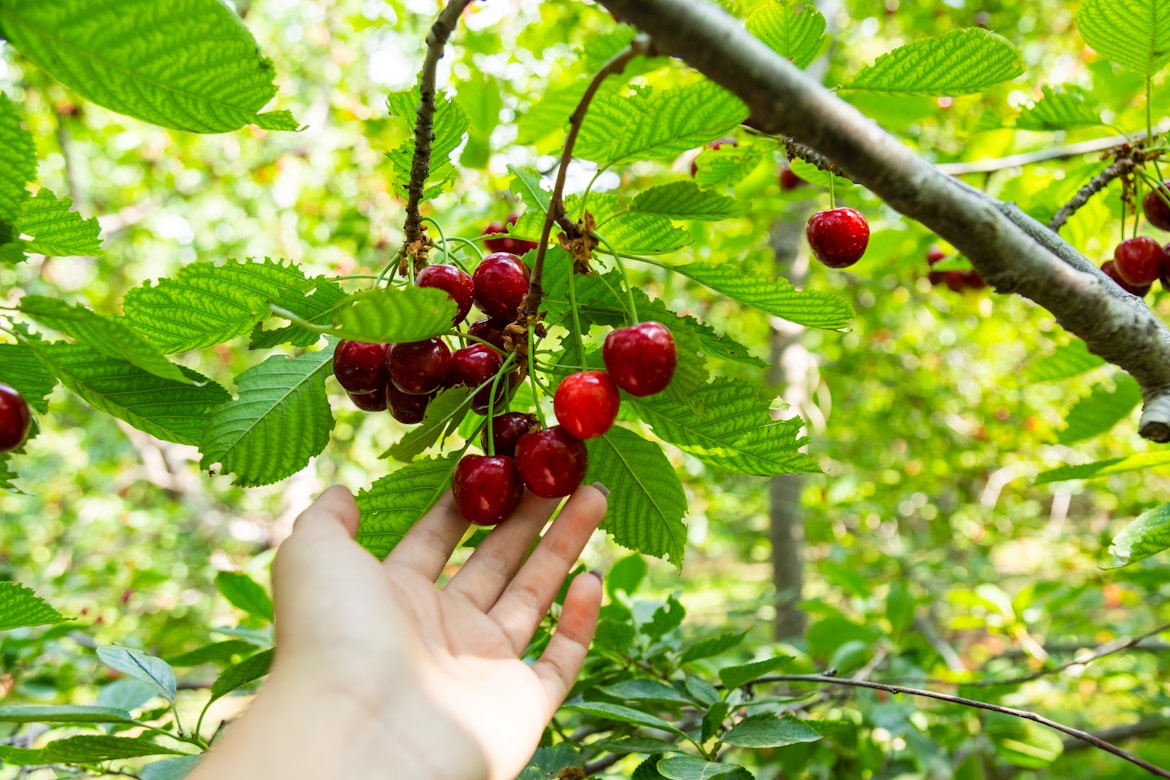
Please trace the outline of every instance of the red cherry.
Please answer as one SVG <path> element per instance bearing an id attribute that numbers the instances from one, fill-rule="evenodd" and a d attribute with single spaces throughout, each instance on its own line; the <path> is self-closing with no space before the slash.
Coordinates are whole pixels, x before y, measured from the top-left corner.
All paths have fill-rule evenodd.
<path id="1" fill-rule="evenodd" d="M 364 394 L 380 391 L 389 380 L 386 363 L 386 358 L 389 345 L 340 340 L 336 346 L 333 361 L 333 372 L 339 383 L 346 391 L 356 394 Z"/>
<path id="2" fill-rule="evenodd" d="M 607 373 L 598 369 L 574 373 L 562 380 L 554 395 L 554 409 L 561 426 L 578 439 L 589 439 L 601 436 L 611 428 L 616 418 L 620 403 L 620 395 L 617 386 Z"/>
<path id="3" fill-rule="evenodd" d="M 402 423 L 410 425 L 421 423 L 424 418 L 426 410 L 436 393 L 422 395 L 403 393 L 390 382 L 386 386 L 385 396 L 390 414 L 393 418 Z"/>
<path id="4" fill-rule="evenodd" d="M 491 238 L 484 241 L 485 247 L 491 252 L 504 252 L 522 255 L 536 248 L 537 243 L 506 236 L 501 238 Z M 506 224 L 496 221 L 489 224 L 483 231 L 483 235 L 506 234 L 509 227 L 516 224 L 519 214 L 510 214 Z"/>
<path id="5" fill-rule="evenodd" d="M 0 383 L 0 452 L 8 452 L 16 449 L 24 443 L 31 426 L 31 415 L 29 407 L 22 395 L 14 388 L 6 384 Z"/>
<path id="6" fill-rule="evenodd" d="M 533 414 L 517 412 L 508 412 L 494 417 L 492 421 L 492 440 L 494 444 L 493 448 L 495 455 L 514 456 L 517 441 L 532 428 L 539 425 L 538 418 Z M 489 450 L 488 443 L 488 433 L 486 425 L 482 437 L 482 446 L 485 452 Z"/>
<path id="7" fill-rule="evenodd" d="M 1164 290 L 1170 290 L 1170 242 L 1163 247 L 1164 252 L 1166 253 L 1167 261 L 1164 263 L 1160 278 Z"/>
<path id="8" fill-rule="evenodd" d="M 560 426 L 552 427 L 525 434 L 517 443 L 515 461 L 525 484 L 536 495 L 547 498 L 563 497 L 570 494 L 581 484 L 587 468 L 588 454 L 584 443 Z"/>
<path id="9" fill-rule="evenodd" d="M 494 318 L 488 318 L 472 322 L 467 329 L 469 335 L 487 342 L 502 351 L 506 351 L 505 340 L 505 328 L 510 322 L 509 320 Z"/>
<path id="10" fill-rule="evenodd" d="M 863 215 L 854 209 L 845 207 L 815 213 L 809 218 L 806 228 L 806 235 L 812 252 L 817 259 L 825 265 L 832 268 L 842 268 L 850 266 L 857 262 L 865 252 L 869 237 L 869 227 Z"/>
<path id="11" fill-rule="evenodd" d="M 808 183 L 792 171 L 789 165 L 786 162 L 779 175 L 779 186 L 782 191 L 791 191 Z"/>
<path id="12" fill-rule="evenodd" d="M 356 394 L 347 392 L 350 399 L 357 408 L 363 411 L 370 412 L 381 412 L 387 410 L 387 400 L 385 390 L 368 393 Z"/>
<path id="13" fill-rule="evenodd" d="M 490 254 L 484 258 L 473 274 L 475 304 L 489 316 L 511 320 L 515 319 L 519 305 L 527 292 L 529 283 L 529 269 L 520 258 L 513 254 L 502 252 Z"/>
<path id="14" fill-rule="evenodd" d="M 451 353 L 448 346 L 438 337 L 417 342 L 391 344 L 387 358 L 390 380 L 396 388 L 405 393 L 420 395 L 429 394 L 441 387 L 445 379 L 450 361 Z"/>
<path id="15" fill-rule="evenodd" d="M 1147 285 L 1158 279 L 1167 260 L 1167 256 L 1161 245 L 1151 238 L 1142 236 L 1124 240 L 1114 250 L 1115 271 L 1130 284 L 1136 286 Z"/>
<path id="16" fill-rule="evenodd" d="M 632 395 L 642 397 L 660 392 L 668 386 L 673 377 L 677 364 L 677 353 L 672 333 L 663 325 L 656 322 L 644 322 L 633 326 L 613 330 L 607 337 L 603 345 L 603 359 L 610 376 L 616 385 Z"/>
<path id="17" fill-rule="evenodd" d="M 470 310 L 473 300 L 474 286 L 470 275 L 453 265 L 430 265 L 421 270 L 416 277 L 416 286 L 421 287 L 430 287 L 443 290 L 457 305 L 457 312 L 452 321 L 454 325 L 462 322 Z"/>
<path id="18" fill-rule="evenodd" d="M 1150 291 L 1150 285 L 1132 285 L 1121 277 L 1116 270 L 1115 262 L 1112 260 L 1108 260 L 1101 267 L 1102 272 L 1124 290 L 1139 297 L 1144 297 Z M 1164 287 L 1167 283 L 1163 281 Z"/>
<path id="19" fill-rule="evenodd" d="M 469 522 L 481 525 L 494 525 L 509 517 L 519 504 L 523 494 L 523 485 L 519 471 L 512 457 L 498 456 L 465 455 L 456 467 L 453 479 L 453 493 L 461 514 Z"/>
<path id="20" fill-rule="evenodd" d="M 965 282 L 968 288 L 975 290 L 983 289 L 987 286 L 986 282 L 977 271 L 973 270 L 963 271 Z"/>
<path id="21" fill-rule="evenodd" d="M 720 139 L 706 143 L 706 148 L 716 151 L 724 146 L 737 147 L 737 142 L 733 139 Z M 697 161 L 698 155 L 692 160 L 690 169 L 692 178 L 696 177 L 698 170 Z"/>
<path id="22" fill-rule="evenodd" d="M 1144 215 L 1151 225 L 1164 230 L 1170 230 L 1170 207 L 1163 198 L 1170 199 L 1170 180 L 1155 189 L 1151 189 L 1144 197 L 1142 203 Z"/>
<path id="23" fill-rule="evenodd" d="M 962 271 L 948 271 L 944 273 L 944 280 L 948 288 L 954 292 L 961 292 L 965 289 L 967 282 L 966 274 Z"/>
<path id="24" fill-rule="evenodd" d="M 494 378 L 503 366 L 503 358 L 499 353 L 486 345 L 475 343 L 457 350 L 452 354 L 445 382 L 448 387 L 466 386 L 474 389 Z M 472 409 L 478 413 L 484 413 L 488 410 L 491 388 L 489 384 L 477 391 L 473 397 Z M 506 395 L 508 388 L 508 379 L 502 379 L 500 385 Z"/>
<path id="25" fill-rule="evenodd" d="M 933 266 L 945 259 L 946 255 L 938 246 L 931 246 L 928 250 L 926 257 L 929 266 Z"/>

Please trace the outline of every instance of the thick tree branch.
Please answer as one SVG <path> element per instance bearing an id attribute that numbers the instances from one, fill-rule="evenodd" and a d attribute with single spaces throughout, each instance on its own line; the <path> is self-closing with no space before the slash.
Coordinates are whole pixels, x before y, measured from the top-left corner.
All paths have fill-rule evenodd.
<path id="1" fill-rule="evenodd" d="M 1009 204 L 1004 204 L 935 169 L 847 103 L 839 99 L 748 32 L 740 22 L 715 5 L 697 0 L 600 0 L 606 8 L 649 34 L 657 50 L 679 57 L 747 102 L 754 123 L 765 133 L 787 136 L 831 159 L 849 177 L 871 190 L 896 210 L 930 228 L 965 254 L 979 273 L 1000 292 L 1024 295 L 1052 313 L 1061 325 L 1085 341 L 1091 351 L 1131 374 L 1141 385 L 1145 404 L 1140 425 L 1141 435 L 1156 442 L 1170 441 L 1170 331 L 1141 300 L 1124 292 L 1065 241 Z"/>

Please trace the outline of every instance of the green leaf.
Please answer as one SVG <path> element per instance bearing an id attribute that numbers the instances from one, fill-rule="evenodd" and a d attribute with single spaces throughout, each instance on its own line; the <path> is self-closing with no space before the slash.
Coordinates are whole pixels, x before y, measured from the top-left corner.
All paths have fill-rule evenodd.
<path id="1" fill-rule="evenodd" d="M 654 715 L 626 706 L 601 702 L 574 702 L 563 705 L 562 709 L 581 713 L 608 720 L 656 729 L 682 735 L 681 731 L 672 724 Z"/>
<path id="2" fill-rule="evenodd" d="M 101 687 L 95 703 L 99 706 L 109 707 L 127 712 L 138 709 L 157 695 L 154 687 L 131 677 L 123 677 Z"/>
<path id="3" fill-rule="evenodd" d="M 718 221 L 724 219 L 741 216 L 745 213 L 745 207 L 734 199 L 717 193 L 702 190 L 692 181 L 680 180 L 648 189 L 636 196 L 632 203 L 633 210 L 640 213 L 659 216 L 674 220 Z"/>
<path id="4" fill-rule="evenodd" d="M 854 182 L 841 176 L 832 173 L 802 159 L 796 158 L 791 160 L 788 164 L 791 170 L 796 176 L 812 185 L 821 187 L 827 190 L 843 191 L 856 186 Z"/>
<path id="5" fill-rule="evenodd" d="M 157 347 L 166 353 L 200 349 L 218 344 L 249 332 L 261 321 L 270 317 L 269 302 L 278 300 L 288 288 L 307 290 L 313 285 L 294 264 L 285 265 L 268 259 L 261 261 L 232 261 L 219 266 L 209 262 L 192 263 L 183 267 L 174 279 L 162 279 L 155 285 L 148 283 L 127 293 L 122 306 L 132 328 L 146 336 Z"/>
<path id="6" fill-rule="evenodd" d="M 241 572 L 220 571 L 216 576 L 215 583 L 217 588 L 229 603 L 249 614 L 269 622 L 273 620 L 273 603 L 265 589 L 248 575 Z"/>
<path id="7" fill-rule="evenodd" d="M 588 747 L 619 754 L 632 753 L 648 754 L 661 753 L 683 753 L 683 749 L 674 743 L 660 739 L 648 737 L 627 737 L 618 739 L 607 739 L 589 743 Z"/>
<path id="8" fill-rule="evenodd" d="M 459 459 L 459 455 L 449 455 L 442 458 L 418 461 L 405 466 L 374 482 L 369 489 L 360 491 L 357 498 L 361 519 L 356 538 L 361 546 L 383 559 L 420 517 L 427 512 L 450 486 L 451 475 Z"/>
<path id="9" fill-rule="evenodd" d="M 656 608 L 651 617 L 641 628 L 643 633 L 651 639 L 659 639 L 680 626 L 686 614 L 685 606 L 673 595 L 668 596 L 666 601 Z"/>
<path id="10" fill-rule="evenodd" d="M 22 344 L 0 344 L 0 381 L 18 390 L 32 408 L 42 414 L 48 413 L 47 397 L 56 385 L 56 379 L 33 349 Z"/>
<path id="11" fill-rule="evenodd" d="M 598 226 L 596 232 L 608 241 L 615 251 L 625 254 L 646 255 L 664 254 L 674 252 L 691 243 L 693 239 L 687 232 L 676 226 L 667 218 L 648 214 L 627 212 L 614 216 Z"/>
<path id="12" fill-rule="evenodd" d="M 517 133 L 516 144 L 521 145 L 534 145 L 567 126 L 570 116 L 583 96 L 587 85 L 587 80 L 578 80 L 555 89 L 548 89 L 537 95 L 533 95 L 536 99 L 522 110 L 517 112 L 516 121 Z M 616 91 L 616 86 L 604 82 L 598 94 Z"/>
<path id="13" fill-rule="evenodd" d="M 23 627 L 49 625 L 65 622 L 69 620 L 36 594 L 33 590 L 19 583 L 11 581 L 0 581 L 0 631 Z"/>
<path id="14" fill-rule="evenodd" d="M 741 769 L 739 765 L 720 762 L 711 762 L 690 756 L 677 756 L 660 759 L 656 764 L 658 772 L 669 780 L 711 780 Z"/>
<path id="15" fill-rule="evenodd" d="M 674 687 L 659 680 L 647 679 L 627 679 L 608 686 L 601 687 L 599 690 L 609 696 L 628 701 L 646 701 L 685 704 L 689 704 L 691 699 L 678 692 Z"/>
<path id="16" fill-rule="evenodd" d="M 172 668 L 163 660 L 134 649 L 115 646 L 98 646 L 96 652 L 101 661 L 112 668 L 151 686 L 170 702 L 174 702 L 176 691 L 176 679 Z"/>
<path id="17" fill-rule="evenodd" d="M 100 227 L 96 218 L 84 219 L 76 212 L 70 210 L 73 203 L 72 198 L 59 199 L 48 189 L 42 188 L 35 197 L 25 200 L 15 224 L 18 233 L 32 237 L 23 243 L 23 251 L 58 256 L 84 256 L 97 257 L 103 254 L 99 237 Z"/>
<path id="18" fill-rule="evenodd" d="M 1063 745 L 1061 737 L 1050 729 L 1030 721 L 998 713 L 990 713 L 986 718 L 985 731 L 999 757 L 1017 766 L 1032 769 L 1044 769 L 1053 763 L 1063 753 Z"/>
<path id="19" fill-rule="evenodd" d="M 1063 466 L 1040 473 L 1033 483 L 1037 485 L 1077 479 L 1087 479 L 1098 478 L 1114 474 L 1145 470 L 1170 464 L 1170 449 L 1120 458 L 1116 458 L 1072 466 Z"/>
<path id="20" fill-rule="evenodd" d="M 6 765 L 13 766 L 34 766 L 43 763 L 42 758 L 43 751 L 39 749 L 31 749 L 17 748 L 6 745 L 0 745 L 0 766 Z"/>
<path id="21" fill-rule="evenodd" d="M 834 330 L 845 328 L 854 316 L 853 308 L 844 300 L 833 294 L 797 290 L 784 278 L 773 279 L 749 274 L 734 262 L 723 262 L 718 264 L 692 263 L 673 267 L 670 269 L 741 303 L 757 308 L 768 314 L 806 326 Z"/>
<path id="22" fill-rule="evenodd" d="M 219 663 L 230 662 L 233 656 L 242 655 L 250 655 L 257 651 L 257 646 L 249 641 L 237 640 L 227 640 L 206 645 L 189 652 L 167 659 L 172 667 L 187 667 L 210 663 Z"/>
<path id="23" fill-rule="evenodd" d="M 526 212 L 540 212 L 542 220 L 549 207 L 551 199 L 551 193 L 540 186 L 541 180 L 541 175 L 533 169 L 508 165 L 508 169 L 512 176 L 510 183 L 510 190 L 527 205 Z"/>
<path id="24" fill-rule="evenodd" d="M 11 468 L 8 459 L 8 454 L 0 455 L 0 490 L 12 493 L 21 494 L 21 491 L 15 486 L 14 481 L 18 476 Z"/>
<path id="25" fill-rule="evenodd" d="M 1073 378 L 1105 364 L 1104 359 L 1090 353 L 1085 342 L 1075 338 L 1067 344 L 1057 347 L 1052 355 L 1041 357 L 1030 361 L 1024 369 L 1024 378 L 1029 384 Z"/>
<path id="26" fill-rule="evenodd" d="M 648 572 L 648 567 L 644 558 L 637 554 L 632 554 L 619 560 L 611 566 L 605 577 L 605 588 L 611 599 L 616 597 L 617 592 L 622 591 L 628 594 L 633 594 Z"/>
<path id="27" fill-rule="evenodd" d="M 22 116 L 7 94 L 0 94 L 0 162 L 0 223 L 14 223 L 20 213 L 21 205 L 29 196 L 26 185 L 36 179 L 37 162 L 35 144 L 31 134 L 22 127 Z M 15 237 L 0 235 L 0 244 Z"/>
<path id="28" fill-rule="evenodd" d="M 232 131 L 252 122 L 266 129 L 296 129 L 296 122 L 288 112 L 257 113 L 276 93 L 273 64 L 261 55 L 255 40 L 233 10 L 219 0 L 175 0 L 161 7 L 151 0 L 128 0 L 113 5 L 87 0 L 7 0 L 0 8 L 0 20 L 10 43 L 39 67 L 81 95 L 116 112 L 174 129 L 208 133 Z"/>
<path id="29" fill-rule="evenodd" d="M 706 706 L 711 707 L 720 702 L 720 696 L 717 690 L 709 683 L 701 677 L 694 674 L 688 673 L 684 679 L 684 684 L 688 691 L 694 698 L 698 702 Z"/>
<path id="30" fill-rule="evenodd" d="M 731 131 L 747 117 L 748 112 L 742 101 L 718 85 L 705 80 L 670 89 L 641 89 L 631 95 L 600 92 L 591 104 L 575 148 L 576 156 L 607 166 L 630 160 L 665 159 L 702 145 Z"/>
<path id="31" fill-rule="evenodd" d="M 384 452 L 381 457 L 390 457 L 401 462 L 408 463 L 435 443 L 443 436 L 449 435 L 458 428 L 471 407 L 473 394 L 472 389 L 465 387 L 457 387 L 443 390 L 428 405 L 422 422 Z"/>
<path id="32" fill-rule="evenodd" d="M 496 77 L 480 71 L 467 80 L 460 83 L 459 90 L 459 98 L 467 113 L 470 129 L 467 143 L 460 157 L 462 167 L 485 169 L 490 158 L 490 139 L 492 132 L 498 124 L 500 111 L 503 106 L 500 83 Z"/>
<path id="33" fill-rule="evenodd" d="M 892 633 L 895 638 L 899 636 L 913 624 L 916 610 L 916 602 L 905 583 L 901 581 L 896 581 L 890 586 L 890 590 L 886 600 L 886 617 L 891 622 Z"/>
<path id="34" fill-rule="evenodd" d="M 701 188 L 706 189 L 721 186 L 733 186 L 738 184 L 750 175 L 767 156 L 763 150 L 756 146 L 736 147 L 726 144 L 717 149 L 704 148 L 694 160 L 697 171 L 694 177 L 695 184 Z"/>
<path id="35" fill-rule="evenodd" d="M 756 9 L 746 21 L 747 30 L 801 69 L 807 68 L 820 52 L 825 38 L 826 20 L 814 5 L 798 5 L 792 2 L 770 2 Z"/>
<path id="36" fill-rule="evenodd" d="M 687 509 L 686 498 L 677 475 L 659 445 L 650 442 L 622 427 L 613 427 L 606 435 L 587 441 L 589 460 L 585 484 L 600 481 L 610 489 L 609 510 L 601 526 L 612 535 L 617 543 L 631 550 L 667 559 L 677 567 L 681 567 L 686 545 L 686 528 L 682 521 Z"/>
<path id="37" fill-rule="evenodd" d="M 433 118 L 433 137 L 429 172 L 424 184 L 423 199 L 428 200 L 438 195 L 451 182 L 456 178 L 457 170 L 451 161 L 451 154 L 460 144 L 469 125 L 468 117 L 458 101 L 438 92 L 435 96 L 435 110 Z M 407 139 L 402 145 L 387 153 L 393 172 L 393 182 L 402 194 L 408 191 L 415 147 L 414 136 L 421 96 L 421 90 L 417 86 L 409 90 L 392 93 L 387 98 L 388 110 L 397 123 L 406 131 Z"/>
<path id="38" fill-rule="evenodd" d="M 1067 445 L 1105 433 L 1130 414 L 1142 401 L 1141 389 L 1135 380 L 1127 374 L 1118 374 L 1114 389 L 1109 389 L 1100 385 L 1094 387 L 1090 395 L 1079 400 L 1066 416 L 1066 428 L 1057 433 L 1059 443 Z"/>
<path id="39" fill-rule="evenodd" d="M 1076 14 L 1076 23 L 1087 44 L 1105 58 L 1148 77 L 1153 76 L 1170 62 L 1170 9 L 1163 0 L 1085 0 Z"/>
<path id="40" fill-rule="evenodd" d="M 725 667 L 719 670 L 719 677 L 724 687 L 730 689 L 740 687 L 754 681 L 787 664 L 793 660 L 793 656 L 783 655 L 778 655 L 770 658 L 735 666 Z"/>
<path id="41" fill-rule="evenodd" d="M 337 283 L 320 276 L 309 279 L 307 285 L 286 288 L 274 302 L 278 307 L 306 321 L 318 326 L 327 326 L 332 322 L 335 312 L 347 302 L 348 296 Z M 284 344 L 300 347 L 314 346 L 321 339 L 321 332 L 294 323 L 284 327 L 266 331 L 261 324 L 254 329 L 248 348 L 255 350 L 272 348 Z"/>
<path id="42" fill-rule="evenodd" d="M 1100 113 L 1087 106 L 1088 93 L 1079 87 L 1068 85 L 1061 85 L 1057 87 L 1042 86 L 1043 96 L 1035 105 L 1022 111 L 1015 123 L 1016 129 L 1039 131 L 1058 131 L 1080 127 L 1098 126 L 1102 124 Z"/>
<path id="43" fill-rule="evenodd" d="M 70 306 L 60 299 L 37 296 L 24 296 L 20 302 L 21 311 L 42 324 L 66 334 L 97 351 L 114 358 L 123 360 L 150 374 L 182 384 L 194 384 L 194 380 L 184 374 L 180 367 L 167 360 L 162 353 L 143 337 L 126 325 L 122 318 L 107 318 L 81 306 Z"/>
<path id="44" fill-rule="evenodd" d="M 1170 548 L 1170 503 L 1144 513 L 1127 525 L 1123 531 L 1114 538 L 1109 550 L 1111 557 L 1110 568 L 1122 567 L 1151 556 Z"/>
<path id="45" fill-rule="evenodd" d="M 148 373 L 128 362 L 104 355 L 85 345 L 59 343 L 35 344 L 31 346 L 41 359 L 67 387 L 92 406 L 160 439 L 183 444 L 197 445 L 211 419 L 212 410 L 230 398 L 226 390 L 198 373 L 185 368 L 181 369 L 192 382 L 180 383 Z"/>
<path id="46" fill-rule="evenodd" d="M 84 735 L 65 738 L 51 742 L 41 750 L 41 759 L 43 763 L 58 763 L 85 764 L 110 760 L 155 755 L 183 755 L 180 751 L 165 747 L 145 738 L 133 738 L 104 735 Z"/>
<path id="47" fill-rule="evenodd" d="M 745 474 L 768 476 L 784 473 L 817 472 L 819 468 L 813 458 L 799 451 L 806 441 L 798 436 L 803 423 L 797 418 L 786 420 L 774 420 L 769 406 L 759 398 L 757 389 L 749 384 L 726 378 L 720 378 L 698 390 L 694 398 L 700 412 L 659 395 L 628 399 L 660 438 L 699 458 L 705 462 Z"/>
<path id="48" fill-rule="evenodd" d="M 134 723 L 135 721 L 130 712 L 120 708 L 88 705 L 14 705 L 0 707 L 0 722 L 13 723 Z"/>
<path id="49" fill-rule="evenodd" d="M 150 764 L 142 768 L 139 773 L 141 780 L 181 780 L 189 774 L 201 759 L 203 755 L 192 755 L 161 760 Z"/>
<path id="50" fill-rule="evenodd" d="M 703 716 L 701 727 L 701 741 L 705 743 L 719 733 L 731 709 L 731 705 L 726 701 L 718 701 L 709 707 Z"/>
<path id="51" fill-rule="evenodd" d="M 939 36 L 909 43 L 879 57 L 874 64 L 860 71 L 846 87 L 881 92 L 938 96 L 951 96 L 975 93 L 993 85 L 1015 78 L 1023 73 L 1023 64 L 1019 51 L 1006 39 L 993 32 L 978 28 L 963 28 L 951 30 Z"/>
<path id="52" fill-rule="evenodd" d="M 274 650 L 270 649 L 258 653 L 225 670 L 220 674 L 212 685 L 210 701 L 214 701 L 243 686 L 268 674 L 273 658 Z"/>
<path id="53" fill-rule="evenodd" d="M 336 309 L 333 319 L 337 328 L 330 333 L 340 338 L 373 343 L 398 343 L 420 341 L 447 333 L 456 312 L 456 304 L 443 290 L 408 286 L 370 290 L 349 296 L 347 304 Z"/>
<path id="54" fill-rule="evenodd" d="M 780 747 L 803 742 L 815 742 L 823 736 L 806 724 L 792 717 L 779 718 L 774 713 L 762 713 L 745 718 L 738 723 L 724 736 L 723 740 L 726 744 L 746 748 Z"/>
<path id="55" fill-rule="evenodd" d="M 273 356 L 237 376 L 239 398 L 216 407 L 200 444 L 202 455 L 200 466 L 205 469 L 219 462 L 224 471 L 236 475 L 236 484 L 252 487 L 274 483 L 301 470 L 327 445 L 334 421 L 325 388 L 325 377 L 331 375 L 333 346 L 295 357 Z"/>
<path id="56" fill-rule="evenodd" d="M 746 632 L 731 631 L 718 634 L 714 636 L 702 639 L 687 646 L 680 655 L 680 661 L 684 663 L 718 655 L 740 644 L 746 636 Z"/>

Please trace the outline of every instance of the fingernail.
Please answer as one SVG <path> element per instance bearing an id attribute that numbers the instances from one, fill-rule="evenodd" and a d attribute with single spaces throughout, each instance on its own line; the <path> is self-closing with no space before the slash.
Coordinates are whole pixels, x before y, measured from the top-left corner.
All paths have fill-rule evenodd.
<path id="1" fill-rule="evenodd" d="M 589 570 L 587 573 L 595 577 L 600 581 L 603 581 L 603 573 L 599 570 Z"/>
<path id="2" fill-rule="evenodd" d="M 592 487 L 596 489 L 608 498 L 610 491 L 604 484 L 599 481 L 592 483 Z"/>

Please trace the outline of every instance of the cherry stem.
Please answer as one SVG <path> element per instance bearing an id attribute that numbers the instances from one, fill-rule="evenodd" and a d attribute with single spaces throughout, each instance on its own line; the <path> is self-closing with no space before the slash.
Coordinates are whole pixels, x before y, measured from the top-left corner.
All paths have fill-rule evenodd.
<path id="1" fill-rule="evenodd" d="M 484 256 L 482 252 L 473 240 L 458 236 L 453 236 L 446 240 L 459 242 L 464 245 L 470 247 L 478 262 L 482 260 Z M 467 271 L 457 259 L 451 258 L 465 271 Z"/>
<path id="2" fill-rule="evenodd" d="M 575 290 L 575 271 L 570 267 L 568 283 L 568 287 L 570 303 L 570 309 L 574 328 L 573 330 L 580 357 L 583 363 L 585 355 L 583 338 L 577 304 Z"/>
<path id="3" fill-rule="evenodd" d="M 388 283 L 392 283 L 398 272 L 400 265 L 398 258 L 396 257 L 385 264 L 379 274 L 375 277 L 372 288 L 376 289 L 385 279 Z"/>
<path id="4" fill-rule="evenodd" d="M 1147 139 L 1154 139 L 1152 116 L 1152 77 L 1147 75 L 1145 84 L 1146 88 L 1146 107 Z M 1158 184 L 1162 184 L 1163 178 L 1157 158 L 1155 156 L 1153 163 L 1158 179 Z"/>
<path id="5" fill-rule="evenodd" d="M 426 217 L 420 218 L 420 223 L 428 223 L 434 226 L 439 235 L 441 244 L 441 250 L 443 254 L 443 262 L 453 262 L 462 270 L 466 273 L 466 268 L 456 259 L 452 256 L 447 247 L 448 240 L 438 222 L 432 218 Z"/>
<path id="6" fill-rule="evenodd" d="M 636 305 L 625 264 L 610 242 L 598 233 L 595 232 L 590 235 L 599 240 L 613 258 L 621 273 L 626 292 L 628 307 L 627 315 L 630 325 L 637 325 L 639 322 Z"/>
<path id="7" fill-rule="evenodd" d="M 269 310 L 277 316 L 288 320 L 294 324 L 305 329 L 320 333 L 329 333 L 333 332 L 333 328 L 322 325 L 318 325 L 302 318 L 290 311 L 274 304 L 270 303 Z"/>
<path id="8" fill-rule="evenodd" d="M 836 208 L 835 201 L 835 175 L 830 171 L 828 174 L 829 178 L 829 186 L 830 206 L 831 210 Z"/>
<path id="9" fill-rule="evenodd" d="M 530 382 L 533 388 L 533 397 L 537 415 L 542 427 L 547 427 L 547 422 L 545 418 L 543 410 L 539 400 L 539 394 L 540 384 L 536 378 L 534 354 L 535 350 L 534 335 L 533 331 L 530 327 L 527 332 L 528 347 L 527 352 L 528 371 Z"/>
<path id="10" fill-rule="evenodd" d="M 481 344 L 490 348 L 494 351 L 505 356 L 508 354 L 497 346 L 488 341 L 457 330 L 453 330 L 443 334 L 449 337 L 453 337 L 465 341 Z"/>
<path id="11" fill-rule="evenodd" d="M 487 418 L 487 426 L 488 456 L 494 456 L 494 445 L 493 424 L 498 386 L 501 379 L 505 375 L 515 359 L 515 352 L 508 355 L 503 364 L 492 380 L 489 398 L 489 404 Z"/>

